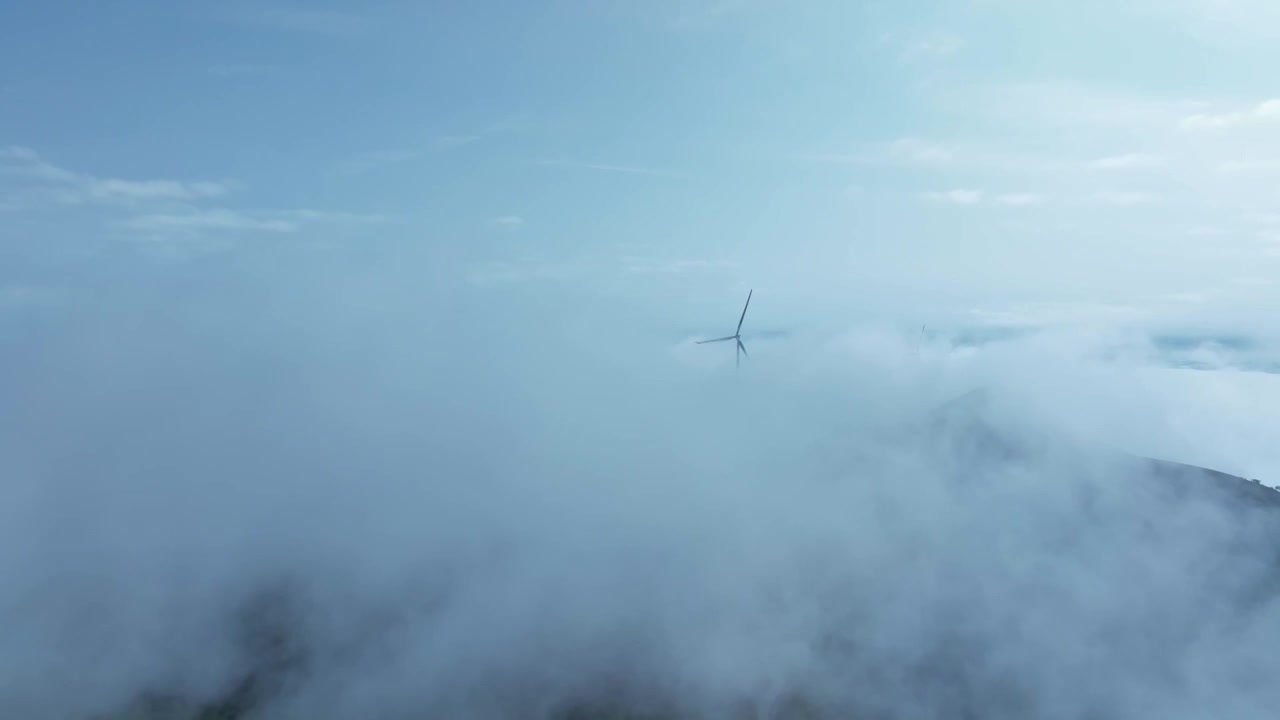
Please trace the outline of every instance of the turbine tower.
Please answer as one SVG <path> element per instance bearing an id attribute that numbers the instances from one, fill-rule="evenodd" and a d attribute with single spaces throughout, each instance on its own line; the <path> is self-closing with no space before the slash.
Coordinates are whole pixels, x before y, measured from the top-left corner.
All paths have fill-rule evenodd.
<path id="1" fill-rule="evenodd" d="M 735 355 L 735 367 L 739 367 L 741 357 L 745 355 L 750 358 L 741 339 L 740 333 L 753 290 L 749 290 L 749 293 L 741 315 L 734 335 L 713 339 L 701 341 L 697 341 L 696 344 L 703 344 L 728 341 L 732 340 L 736 342 Z"/>

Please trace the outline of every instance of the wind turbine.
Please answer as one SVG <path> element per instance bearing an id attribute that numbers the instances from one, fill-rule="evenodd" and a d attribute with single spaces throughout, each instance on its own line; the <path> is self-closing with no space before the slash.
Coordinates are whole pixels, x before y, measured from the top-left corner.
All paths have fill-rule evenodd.
<path id="1" fill-rule="evenodd" d="M 749 290 L 749 293 L 741 315 L 734 335 L 713 339 L 701 341 L 697 341 L 696 344 L 703 344 L 727 341 L 732 340 L 736 341 L 735 358 L 735 367 L 739 367 L 741 356 L 745 355 L 749 357 L 745 347 L 741 340 L 740 333 L 747 309 L 749 305 L 753 290 Z"/>

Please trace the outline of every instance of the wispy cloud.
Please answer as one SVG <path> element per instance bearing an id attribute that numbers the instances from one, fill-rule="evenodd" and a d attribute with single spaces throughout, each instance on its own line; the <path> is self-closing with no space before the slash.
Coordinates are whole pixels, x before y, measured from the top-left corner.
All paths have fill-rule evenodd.
<path id="1" fill-rule="evenodd" d="M 961 206 L 972 206 L 981 203 L 984 197 L 983 191 L 972 189 L 953 189 L 944 191 L 926 192 L 923 197 L 931 201 Z"/>
<path id="2" fill-rule="evenodd" d="M 149 232 L 192 232 L 206 230 L 248 230 L 287 233 L 295 232 L 300 228 L 297 222 L 281 219 L 265 219 L 255 218 L 243 213 L 223 208 L 213 209 L 194 209 L 188 212 L 147 214 L 135 217 L 124 223 L 131 229 Z"/>
<path id="3" fill-rule="evenodd" d="M 912 61 L 927 58 L 937 58 L 952 55 L 964 49 L 968 43 L 956 33 L 944 31 L 928 32 L 908 31 L 904 32 L 888 31 L 879 34 L 878 39 L 881 46 L 885 47 L 902 61 Z"/>
<path id="4" fill-rule="evenodd" d="M 669 260 L 659 260 L 649 259 L 633 256 L 622 256 L 621 260 L 626 271 L 631 273 L 650 274 L 681 274 L 695 272 L 714 272 L 731 270 L 737 266 L 732 262 L 723 260 L 709 260 L 693 258 L 684 258 Z"/>
<path id="5" fill-rule="evenodd" d="M 1009 192 L 990 195 L 983 190 L 959 188 L 944 191 L 936 191 L 923 193 L 924 198 L 932 202 L 962 206 L 975 206 L 985 203 L 989 200 L 992 205 L 1008 207 L 1030 207 L 1044 204 L 1044 197 L 1040 194 L 1029 192 Z"/>
<path id="6" fill-rule="evenodd" d="M 366 172 L 408 161 L 423 155 L 423 151 L 419 149 L 385 149 L 360 152 L 347 159 L 338 170 L 339 172 L 356 173 Z"/>
<path id="7" fill-rule="evenodd" d="M 903 57 L 908 60 L 917 59 L 923 57 L 936 57 L 952 55 L 964 49 L 966 44 L 964 40 L 958 36 L 950 34 L 943 34 L 936 36 L 923 38 L 907 43 L 903 52 Z"/>
<path id="8" fill-rule="evenodd" d="M 472 132 L 460 133 L 445 133 L 437 134 L 425 140 L 400 148 L 388 148 L 359 152 L 350 157 L 340 170 L 344 172 L 364 172 L 420 158 L 428 155 L 453 151 L 476 144 L 490 136 L 516 131 L 519 127 L 519 122 L 509 120 L 490 124 Z"/>
<path id="9" fill-rule="evenodd" d="M 345 223 L 352 224 L 378 224 L 390 222 L 391 218 L 386 215 L 375 213 L 357 213 L 337 211 L 331 211 L 308 209 L 294 209 L 296 210 L 276 211 L 278 215 L 301 222 Z"/>
<path id="10" fill-rule="evenodd" d="M 277 5 L 262 3 L 225 10 L 226 17 L 243 24 L 273 30 L 331 36 L 348 36 L 364 32 L 373 27 L 373 21 L 367 16 L 348 12 L 297 5 Z"/>
<path id="11" fill-rule="evenodd" d="M 493 136 L 519 132 L 525 128 L 526 121 L 518 116 L 513 116 L 462 132 L 442 133 L 435 135 L 431 140 L 430 145 L 433 150 L 444 151 L 464 147 Z"/>
<path id="12" fill-rule="evenodd" d="M 1000 205 L 1015 207 L 1024 207 L 1037 206 L 1043 204 L 1044 200 L 1043 196 L 1035 193 L 1023 192 L 1018 193 L 1008 193 L 1000 195 L 995 198 L 995 202 Z"/>
<path id="13" fill-rule="evenodd" d="M 936 141 L 913 137 L 903 137 L 890 142 L 874 143 L 850 152 L 816 152 L 790 153 L 787 157 L 792 160 L 815 163 L 891 167 L 908 166 L 927 170 L 956 169 L 962 168 L 968 171 L 1013 173 L 1024 177 L 1079 169 L 1079 161 L 1046 152 L 1035 152 L 998 144 L 955 141 Z"/>
<path id="14" fill-rule="evenodd" d="M 504 215 L 492 218 L 491 222 L 497 226 L 509 229 L 518 229 L 526 223 L 523 217 L 516 215 Z"/>
<path id="15" fill-rule="evenodd" d="M 1220 130 L 1256 124 L 1280 122 L 1280 99 L 1268 99 L 1249 109 L 1219 113 L 1197 113 L 1186 116 L 1181 122 L 1180 127 L 1186 130 Z"/>
<path id="16" fill-rule="evenodd" d="M 787 159 L 804 162 L 839 164 L 860 164 L 877 162 L 877 156 L 868 153 L 814 152 L 797 152 L 784 155 Z"/>
<path id="17" fill-rule="evenodd" d="M 684 0 L 680 11 L 670 22 L 671 28 L 677 30 L 689 30 L 732 14 L 749 5 L 752 0 Z"/>
<path id="18" fill-rule="evenodd" d="M 935 138 L 936 142 L 903 141 L 863 151 L 861 159 L 913 168 L 913 174 L 932 173 L 914 191 L 937 189 L 939 184 L 966 183 L 1042 190 L 1059 205 L 1106 207 L 1127 213 L 1124 222 L 1170 225 L 1166 232 L 1187 237 L 1175 224 L 1221 226 L 1224 243 L 1242 251 L 1250 234 L 1237 217 L 1244 210 L 1271 211 L 1280 208 L 1269 182 L 1280 175 L 1280 153 L 1270 151 L 1280 130 L 1280 96 L 1259 95 L 1256 102 L 1235 102 L 1086 84 L 1032 83 L 1028 84 L 978 86 L 969 90 L 940 88 L 932 96 L 946 112 L 954 112 L 985 128 L 980 138 L 963 135 Z M 1180 207 L 1180 218 L 1152 216 L 1153 207 Z M 1002 205 L 998 195 L 982 199 L 982 205 Z"/>
<path id="19" fill-rule="evenodd" d="M 1163 293 L 1156 296 L 1155 299 L 1161 302 L 1177 304 L 1201 304 L 1211 299 L 1212 293 L 1205 291 L 1184 291 L 1182 292 Z"/>
<path id="20" fill-rule="evenodd" d="M 544 166 L 627 174 L 676 177 L 680 174 L 668 170 L 636 166 L 600 163 L 553 160 L 542 160 L 537 163 Z"/>
<path id="21" fill-rule="evenodd" d="M 916 138 L 907 137 L 898 139 L 887 144 L 880 144 L 851 152 L 800 152 L 790 153 L 786 156 L 792 160 L 815 163 L 861 165 L 892 164 L 941 165 L 958 161 L 956 149 L 945 145 Z"/>
<path id="22" fill-rule="evenodd" d="M 482 134 L 477 133 L 468 135 L 440 135 L 433 139 L 432 144 L 434 148 L 445 150 L 464 146 L 475 142 L 481 138 Z"/>
<path id="23" fill-rule="evenodd" d="M 1084 84 L 1041 82 L 1020 83 L 965 87 L 939 94 L 938 101 L 949 107 L 973 109 L 998 121 L 1041 130 L 1056 128 L 1078 134 L 1085 131 L 1139 130 L 1149 132 L 1163 131 L 1176 125 L 1179 119 L 1193 113 L 1203 112 L 1208 104 L 1199 100 L 1163 97 L 1109 87 Z"/>
<path id="24" fill-rule="evenodd" d="M 1251 174 L 1280 173 L 1280 159 L 1256 158 L 1258 159 L 1225 161 L 1218 164 L 1217 169 L 1220 173 L 1233 174 Z"/>
<path id="25" fill-rule="evenodd" d="M 955 159 L 955 151 L 948 147 L 914 138 L 903 138 L 894 142 L 891 147 L 891 152 L 897 157 L 914 163 L 929 164 L 944 163 Z"/>
<path id="26" fill-rule="evenodd" d="M 984 324 L 1024 327 L 1037 327 L 1071 325 L 1104 321 L 1120 322 L 1141 318 L 1147 315 L 1149 311 L 1130 304 L 1099 302 L 1052 302 L 1047 301 L 1022 303 L 997 309 L 985 308 L 974 308 L 968 312 L 977 321 Z"/>
<path id="27" fill-rule="evenodd" d="M 207 206 L 208 201 L 222 198 L 231 192 L 232 184 L 225 182 L 155 179 L 139 180 L 100 176 L 74 170 L 52 163 L 30 148 L 15 146 L 0 149 L 0 173 L 25 181 L 26 204 L 15 204 L 15 210 L 50 202 L 72 206 L 93 204 L 128 215 L 113 221 L 114 226 L 153 236 L 186 237 L 208 231 L 237 231 L 294 233 L 306 226 L 379 223 L 387 220 L 386 216 L 311 209 L 272 210 L 248 212 L 224 206 Z"/>
<path id="28" fill-rule="evenodd" d="M 1280 6 L 1271 0 L 1158 0 L 1144 3 L 1144 7 L 1152 11 L 1162 13 L 1182 24 L 1182 29 L 1192 35 L 1210 39 L 1223 45 L 1237 48 L 1245 41 L 1272 42 L 1280 32 Z"/>
<path id="29" fill-rule="evenodd" d="M 280 233 L 296 233 L 306 225 L 351 223 L 362 224 L 385 222 L 385 216 L 321 211 L 309 209 L 252 213 L 225 208 L 190 208 L 182 211 L 145 214 L 133 217 L 124 223 L 126 227 L 136 230 L 155 233 L 192 233 L 209 230 L 235 230 Z"/>
<path id="30" fill-rule="evenodd" d="M 1098 170 L 1115 171 L 1125 170 L 1148 169 L 1162 166 L 1164 162 L 1161 157 L 1149 154 L 1130 153 L 1099 158 L 1090 163 L 1091 167 Z"/>
<path id="31" fill-rule="evenodd" d="M 69 170 L 49 162 L 30 148 L 14 146 L 0 149 L 0 171 L 29 178 L 33 181 L 58 185 L 65 191 L 59 196 L 70 202 L 100 201 L 189 200 L 218 197 L 229 193 L 229 187 L 227 183 L 207 181 L 186 181 L 166 179 L 152 180 L 129 180 L 99 176 Z"/>
<path id="32" fill-rule="evenodd" d="M 572 278 L 598 274 L 601 269 L 597 264 L 576 260 L 569 261 L 557 260 L 528 260 L 520 262 L 507 261 L 495 263 L 488 263 L 472 267 L 465 275 L 467 282 L 479 286 L 496 286 L 514 283 L 533 282 L 561 282 Z"/>
<path id="33" fill-rule="evenodd" d="M 246 63 L 222 63 L 209 66 L 204 70 L 207 74 L 217 77 L 227 78 L 248 77 L 255 77 L 271 75 L 281 72 L 281 68 L 273 65 Z"/>
<path id="34" fill-rule="evenodd" d="M 1096 193 L 1093 197 L 1095 201 L 1102 204 L 1120 207 L 1128 207 L 1149 204 L 1157 201 L 1158 197 L 1151 193 L 1140 191 L 1109 191 Z"/>
<path id="35" fill-rule="evenodd" d="M 1216 226 L 1201 225 L 1187 228 L 1186 234 L 1193 237 L 1200 237 L 1204 238 L 1215 237 L 1220 237 L 1226 234 L 1226 231 L 1221 228 Z"/>
<path id="36" fill-rule="evenodd" d="M 227 188 L 224 184 L 212 182 L 186 182 L 166 180 L 133 181 L 109 178 L 91 180 L 88 184 L 88 191 L 92 196 L 106 198 L 149 199 L 168 199 L 187 200 L 220 196 L 227 193 Z"/>
<path id="37" fill-rule="evenodd" d="M 4 148 L 0 148 L 0 168 L 9 173 L 24 175 L 42 180 L 57 182 L 73 182 L 79 180 L 80 176 L 46 161 L 34 150 L 26 147 L 18 146 L 11 146 Z"/>

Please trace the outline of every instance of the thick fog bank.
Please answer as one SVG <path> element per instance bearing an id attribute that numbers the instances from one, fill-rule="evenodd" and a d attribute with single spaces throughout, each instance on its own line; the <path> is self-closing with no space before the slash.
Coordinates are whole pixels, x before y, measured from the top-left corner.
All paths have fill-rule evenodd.
<path id="1" fill-rule="evenodd" d="M 957 369 L 891 332 L 861 329 L 833 342 L 762 345 L 740 372 L 692 363 L 652 328 L 680 303 L 632 304 L 541 290 L 478 289 L 409 264 L 336 265 L 284 274 L 229 268 L 47 309 L 35 322 L 7 325 L 0 511 L 0 716 L 79 719 L 117 711 L 148 692 L 199 703 L 230 699 L 262 718 L 526 718 L 626 711 L 684 717 L 1028 718 L 1271 717 L 1280 699 L 1280 614 L 1276 605 L 1277 517 L 1273 504 L 1218 490 L 1228 479 L 1167 477 L 1105 444 L 1106 428 L 1160 417 L 1133 392 L 1127 371 L 1084 369 L 1036 345 Z M 1175 441 L 1158 428 L 1145 436 L 1154 455 Z M 979 385 L 990 389 L 935 413 L 934 408 Z"/>

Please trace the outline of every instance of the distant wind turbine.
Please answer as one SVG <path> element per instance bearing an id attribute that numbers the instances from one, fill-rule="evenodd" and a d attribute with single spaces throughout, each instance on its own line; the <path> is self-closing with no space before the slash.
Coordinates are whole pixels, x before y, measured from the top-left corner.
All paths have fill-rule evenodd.
<path id="1" fill-rule="evenodd" d="M 733 340 L 736 341 L 735 358 L 735 367 L 739 367 L 741 357 L 745 355 L 750 358 L 741 339 L 741 330 L 747 309 L 748 308 L 753 290 L 749 290 L 749 293 L 741 315 L 734 335 L 709 340 L 699 341 L 695 344 L 703 344 Z"/>

